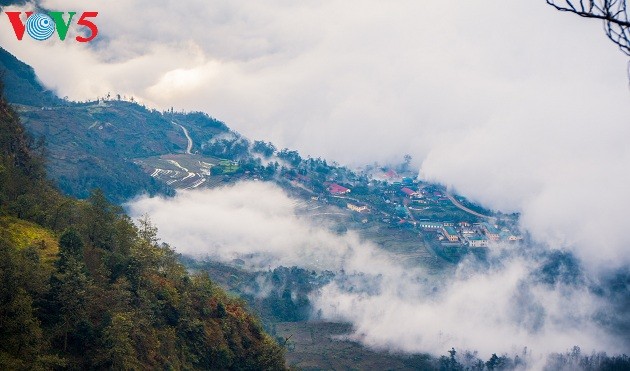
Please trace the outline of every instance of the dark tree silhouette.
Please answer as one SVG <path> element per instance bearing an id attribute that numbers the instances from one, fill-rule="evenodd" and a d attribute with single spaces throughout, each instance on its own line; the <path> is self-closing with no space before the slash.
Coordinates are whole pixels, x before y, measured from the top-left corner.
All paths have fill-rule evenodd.
<path id="1" fill-rule="evenodd" d="M 630 22 L 627 11 L 627 0 L 546 0 L 547 3 L 560 11 L 573 13 L 585 18 L 590 18 L 602 20 L 606 34 L 614 43 L 618 45 L 622 52 L 630 57 Z"/>

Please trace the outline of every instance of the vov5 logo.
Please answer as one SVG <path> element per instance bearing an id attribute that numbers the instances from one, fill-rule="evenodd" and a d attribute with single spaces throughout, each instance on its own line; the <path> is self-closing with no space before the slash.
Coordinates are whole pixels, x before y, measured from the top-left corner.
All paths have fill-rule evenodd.
<path id="1" fill-rule="evenodd" d="M 25 12 L 26 16 L 26 23 L 24 23 L 21 17 L 22 12 L 5 12 L 7 15 L 12 26 L 17 39 L 22 41 L 25 31 L 32 39 L 40 41 L 47 40 L 54 34 L 56 30 L 60 40 L 64 41 L 76 12 L 68 12 L 69 16 L 67 21 L 63 19 L 65 12 L 50 12 L 47 14 L 41 13 Z M 89 19 L 97 17 L 98 12 L 84 12 L 77 21 L 77 25 L 87 28 L 89 32 L 86 36 L 80 35 L 75 38 L 77 42 L 91 42 L 98 34 L 98 27 Z"/>

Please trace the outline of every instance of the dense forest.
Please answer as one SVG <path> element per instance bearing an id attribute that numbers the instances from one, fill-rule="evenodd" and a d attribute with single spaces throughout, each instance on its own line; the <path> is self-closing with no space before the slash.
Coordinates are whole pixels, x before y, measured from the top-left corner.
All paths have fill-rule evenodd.
<path id="1" fill-rule="evenodd" d="M 238 370 L 285 369 L 283 349 L 264 331 L 259 321 L 246 310 L 244 302 L 229 296 L 204 274 L 192 275 L 182 266 L 173 250 L 156 238 L 156 230 L 147 218 L 135 225 L 119 208 L 109 203 L 100 191 L 94 191 L 86 201 L 80 201 L 61 195 L 46 177 L 44 151 L 30 140 L 16 113 L 2 95 L 0 101 L 0 370 L 74 369 L 231 369 Z"/>

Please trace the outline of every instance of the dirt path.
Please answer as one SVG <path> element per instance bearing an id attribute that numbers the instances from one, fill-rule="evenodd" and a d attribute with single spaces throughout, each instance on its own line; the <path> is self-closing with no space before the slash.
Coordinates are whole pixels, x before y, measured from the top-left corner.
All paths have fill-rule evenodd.
<path id="1" fill-rule="evenodd" d="M 188 142 L 186 152 L 186 154 L 192 154 L 191 151 L 192 151 L 193 143 L 192 139 L 190 136 L 188 131 L 184 126 L 172 121 L 173 124 L 179 126 L 183 131 L 186 137 Z"/>
<path id="2" fill-rule="evenodd" d="M 458 208 L 468 213 L 482 218 L 491 219 L 491 220 L 496 218 L 489 216 L 481 214 L 470 209 L 466 207 L 457 201 L 450 193 L 446 192 L 444 192 L 447 198 Z"/>

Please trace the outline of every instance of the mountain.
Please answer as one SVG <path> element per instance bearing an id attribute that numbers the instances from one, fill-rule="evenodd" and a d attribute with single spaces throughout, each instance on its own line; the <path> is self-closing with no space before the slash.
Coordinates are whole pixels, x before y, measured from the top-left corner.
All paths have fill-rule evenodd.
<path id="1" fill-rule="evenodd" d="M 218 135 L 238 137 L 237 133 L 232 133 L 224 124 L 204 114 L 196 113 L 188 114 L 150 110 L 136 103 L 117 98 L 113 99 L 105 98 L 83 103 L 65 101 L 43 87 L 39 82 L 32 68 L 0 48 L 0 72 L 4 77 L 8 101 L 14 105 L 28 131 L 44 145 L 49 154 L 47 168 L 52 178 L 64 193 L 80 198 L 87 198 L 91 190 L 99 187 L 112 202 L 120 203 L 141 193 L 158 194 L 172 194 L 173 188 L 166 183 L 170 180 L 151 176 L 153 170 L 149 171 L 142 159 L 153 158 L 168 155 L 186 154 L 188 147 L 188 137 L 200 146 Z M 220 159 L 209 159 L 210 163 L 217 163 Z M 194 150 L 201 150 L 194 145 Z"/>
<path id="2" fill-rule="evenodd" d="M 40 106 L 59 105 L 63 103 L 53 92 L 44 88 L 38 80 L 32 67 L 28 66 L 0 47 L 0 75 L 6 87 L 5 95 L 7 100 L 12 103 L 34 106 Z"/>
<path id="3" fill-rule="evenodd" d="M 26 3 L 26 0 L 0 0 L 0 6 L 17 5 L 21 5 Z"/>
<path id="4" fill-rule="evenodd" d="M 190 275 L 178 260 L 178 256 L 165 244 L 158 243 L 155 229 L 146 218 L 136 227 L 120 208 L 109 203 L 101 191 L 94 191 L 85 202 L 61 195 L 47 179 L 42 153 L 34 148 L 16 112 L 0 93 L 0 283 L 0 370 L 95 369 L 177 369 L 276 370 L 285 369 L 283 350 L 263 329 L 259 321 L 247 311 L 242 301 L 229 296 L 204 274 Z"/>
<path id="5" fill-rule="evenodd" d="M 141 192 L 169 194 L 174 190 L 210 186 L 241 179 L 273 180 L 302 202 L 298 212 L 304 217 L 321 215 L 321 207 L 334 208 L 336 234 L 351 229 L 403 261 L 422 266 L 429 272 L 442 273 L 465 257 L 485 261 L 486 248 L 469 248 L 463 243 L 444 243 L 433 227 L 460 221 L 471 226 L 490 218 L 504 229 L 516 231 L 517 215 L 500 215 L 481 208 L 439 186 L 418 180 L 407 162 L 395 168 L 371 166 L 356 172 L 321 159 L 303 158 L 296 151 L 278 150 L 270 143 L 248 141 L 217 120 L 203 113 L 159 112 L 119 97 L 107 97 L 88 102 L 67 102 L 41 86 L 32 69 L 0 49 L 0 63 L 6 77 L 10 104 L 0 98 L 0 305 L 0 369 L 282 369 L 284 350 L 289 364 L 308 369 L 466 369 L 526 369 L 528 359 L 494 354 L 486 363 L 471 352 L 452 349 L 439 359 L 425 354 L 408 355 L 376 351 L 342 338 L 353 329 L 347 324 L 310 321 L 312 310 L 308 295 L 334 279 L 346 281 L 346 272 L 314 272 L 296 267 L 283 267 L 257 272 L 239 268 L 244 261 L 235 258 L 231 264 L 179 258 L 167 245 L 158 243 L 155 229 L 147 218 L 137 227 L 110 200 L 119 203 Z M 628 356 L 582 355 L 575 348 L 569 353 L 551 355 L 548 369 L 628 369 Z M 264 332 L 262 324 L 247 311 L 247 306 L 258 312 L 277 342 Z M 87 199 L 81 202 L 60 194 L 46 174 L 67 194 Z M 610 284 L 624 293 L 627 275 Z M 563 264 L 551 264 L 550 272 L 563 272 Z M 226 289 L 249 303 L 225 294 Z"/>

